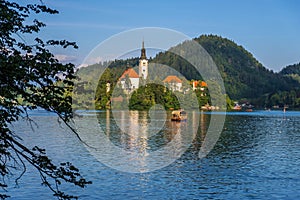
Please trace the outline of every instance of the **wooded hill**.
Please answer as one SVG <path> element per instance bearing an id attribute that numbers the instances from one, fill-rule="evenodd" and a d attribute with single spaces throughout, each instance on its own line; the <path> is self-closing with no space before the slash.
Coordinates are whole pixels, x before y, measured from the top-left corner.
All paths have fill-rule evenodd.
<path id="1" fill-rule="evenodd" d="M 292 78 L 300 83 L 300 63 L 296 64 L 290 65 L 282 69 L 279 73 L 280 74 L 286 76 L 288 76 Z"/>
<path id="2" fill-rule="evenodd" d="M 273 93 L 279 91 L 288 91 L 292 88 L 299 87 L 299 84 L 294 80 L 279 73 L 276 73 L 266 68 L 254 58 L 252 54 L 232 41 L 215 35 L 203 35 L 195 39 L 212 57 L 218 68 L 224 81 L 226 91 L 230 98 L 235 100 L 246 99 L 256 99 L 264 95 Z M 171 55 L 168 51 L 167 53 L 159 53 L 154 59 L 155 62 L 162 63 L 171 66 L 185 75 L 189 79 L 198 79 L 199 75 L 193 70 L 191 65 L 175 55 Z"/>
<path id="3" fill-rule="evenodd" d="M 263 107 L 282 106 L 287 105 L 295 108 L 300 107 L 300 85 L 298 81 L 300 81 L 300 64 L 289 66 L 285 68 L 280 72 L 276 73 L 264 67 L 260 62 L 255 59 L 251 53 L 241 46 L 228 39 L 213 35 L 203 35 L 193 39 L 198 42 L 210 55 L 216 64 L 224 81 L 226 92 L 231 99 L 238 101 L 247 101 L 253 104 L 257 107 Z M 195 68 L 189 63 L 180 57 L 168 51 L 159 53 L 152 59 L 148 62 L 160 63 L 169 66 L 183 74 L 186 79 L 191 80 L 202 80 L 201 76 Z M 108 65 L 110 70 L 109 77 L 102 81 L 116 82 L 124 70 L 129 66 L 134 66 L 138 65 L 138 58 L 131 58 L 133 59 L 121 60 L 117 60 L 113 62 L 104 64 L 96 64 L 79 70 L 79 72 L 88 78 L 90 73 L 93 78 L 93 69 L 95 70 L 100 67 L 104 67 Z M 101 93 L 99 89 L 96 99 L 97 99 Z"/>

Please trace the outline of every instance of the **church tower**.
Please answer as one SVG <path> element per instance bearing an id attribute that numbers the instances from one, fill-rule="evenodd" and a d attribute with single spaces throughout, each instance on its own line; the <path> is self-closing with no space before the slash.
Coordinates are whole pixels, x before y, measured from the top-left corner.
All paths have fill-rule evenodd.
<path id="1" fill-rule="evenodd" d="M 141 56 L 139 62 L 139 77 L 142 77 L 143 79 L 147 79 L 148 73 L 148 61 L 146 55 L 146 51 L 144 47 L 144 40 L 142 43 Z"/>

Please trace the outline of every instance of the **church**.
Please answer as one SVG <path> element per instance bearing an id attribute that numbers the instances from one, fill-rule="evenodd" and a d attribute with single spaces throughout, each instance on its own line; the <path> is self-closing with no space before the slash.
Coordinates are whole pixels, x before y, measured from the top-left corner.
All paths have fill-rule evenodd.
<path id="1" fill-rule="evenodd" d="M 127 68 L 119 79 L 122 89 L 123 89 L 129 92 L 133 91 L 139 87 L 139 84 L 140 78 L 146 80 L 148 76 L 148 61 L 146 55 L 146 50 L 144 46 L 144 40 L 142 43 L 141 55 L 139 60 L 138 73 L 132 68 Z M 128 77 L 130 81 L 127 81 L 129 80 L 125 77 Z"/>
<path id="2" fill-rule="evenodd" d="M 141 55 L 139 60 L 138 73 L 132 68 L 127 68 L 119 79 L 120 85 L 121 83 L 121 88 L 128 93 L 130 93 L 139 87 L 139 84 L 142 79 L 146 80 L 148 77 L 148 60 L 146 56 L 146 50 L 144 46 L 144 40 L 142 43 Z M 166 87 L 167 85 L 173 91 L 178 91 L 182 92 L 182 80 L 180 80 L 177 76 L 173 75 L 169 76 L 167 76 L 163 81 Z"/>

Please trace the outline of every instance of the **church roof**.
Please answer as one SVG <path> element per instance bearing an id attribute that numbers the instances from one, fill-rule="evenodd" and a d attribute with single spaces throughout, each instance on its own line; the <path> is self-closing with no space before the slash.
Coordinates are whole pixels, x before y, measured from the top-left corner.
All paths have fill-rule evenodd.
<path id="1" fill-rule="evenodd" d="M 144 47 L 144 40 L 142 43 L 141 55 L 140 59 L 147 59 L 146 56 L 146 51 Z"/>
<path id="2" fill-rule="evenodd" d="M 172 83 L 170 82 L 182 83 L 182 79 L 181 81 L 177 76 L 171 75 L 172 76 L 167 76 L 163 81 L 163 82 Z"/>
<path id="3" fill-rule="evenodd" d="M 125 78 L 127 74 L 129 77 L 130 78 L 139 78 L 139 76 L 133 68 L 129 68 L 125 70 L 120 78 L 121 79 Z"/>

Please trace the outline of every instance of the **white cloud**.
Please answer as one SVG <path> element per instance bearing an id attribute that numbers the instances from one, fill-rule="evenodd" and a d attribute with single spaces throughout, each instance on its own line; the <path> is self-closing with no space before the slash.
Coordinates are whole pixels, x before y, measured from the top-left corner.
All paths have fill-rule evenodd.
<path id="1" fill-rule="evenodd" d="M 89 58 L 84 60 L 84 62 L 77 66 L 77 68 L 86 67 L 90 65 L 99 63 L 105 61 L 102 57 L 93 57 L 95 58 L 90 57 Z"/>
<path id="2" fill-rule="evenodd" d="M 84 63 L 79 65 L 75 68 L 79 69 L 80 68 L 89 66 L 89 64 Z"/>
<path id="3" fill-rule="evenodd" d="M 57 55 L 53 56 L 61 62 L 74 62 L 77 58 L 75 56 L 60 54 L 55 54 Z"/>
<path id="4" fill-rule="evenodd" d="M 108 54 L 103 56 L 94 56 L 90 55 L 84 59 L 83 63 L 82 63 L 77 66 L 77 68 L 86 67 L 90 65 L 91 65 L 103 62 L 107 62 L 115 60 L 117 58 L 119 58 L 115 55 L 113 54 Z"/>

